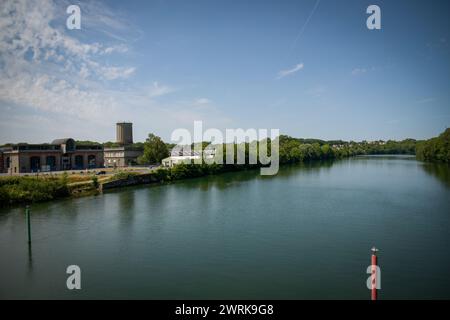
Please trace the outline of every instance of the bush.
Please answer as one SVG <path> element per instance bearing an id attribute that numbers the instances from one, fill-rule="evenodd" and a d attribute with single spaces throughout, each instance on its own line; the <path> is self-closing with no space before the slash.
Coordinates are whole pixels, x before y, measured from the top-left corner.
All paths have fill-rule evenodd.
<path id="1" fill-rule="evenodd" d="M 0 179 L 0 198 L 1 202 L 0 206 L 4 206 L 10 204 L 38 202 L 64 197 L 69 195 L 69 192 L 66 181 L 63 176 L 61 179 L 52 177 L 11 177 Z"/>
<path id="2" fill-rule="evenodd" d="M 98 177 L 94 175 L 93 177 L 92 175 L 92 182 L 94 187 L 97 188 L 99 187 Z"/>
<path id="3" fill-rule="evenodd" d="M 138 175 L 140 174 L 136 172 L 132 172 L 120 171 L 116 173 L 111 177 L 111 180 L 118 180 L 127 179 L 131 177 L 133 177 Z"/>
<path id="4" fill-rule="evenodd" d="M 171 178 L 171 173 L 170 169 L 168 169 L 158 168 L 157 170 L 152 173 L 157 180 L 162 182 L 167 181 L 169 181 Z"/>

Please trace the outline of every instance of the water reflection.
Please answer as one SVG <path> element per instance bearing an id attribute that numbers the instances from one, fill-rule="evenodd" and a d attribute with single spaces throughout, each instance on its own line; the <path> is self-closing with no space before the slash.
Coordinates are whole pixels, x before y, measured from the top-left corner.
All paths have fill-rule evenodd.
<path id="1" fill-rule="evenodd" d="M 32 247 L 31 243 L 28 243 L 28 268 L 29 274 L 31 274 L 33 269 L 33 262 L 32 251 Z"/>
<path id="2" fill-rule="evenodd" d="M 300 171 L 311 174 L 318 174 L 324 171 L 329 171 L 333 165 L 337 161 L 331 160 L 325 160 L 323 161 L 318 161 L 302 163 L 294 164 L 283 165 L 280 169 L 278 173 L 275 177 L 288 178 L 293 178 L 296 176 L 292 174 L 294 173 Z M 266 176 L 269 177 L 271 176 Z"/>
<path id="3" fill-rule="evenodd" d="M 442 183 L 444 185 L 449 188 L 450 188 L 450 167 L 448 164 L 442 163 L 423 163 L 422 167 L 426 173 L 432 176 Z"/>
<path id="4" fill-rule="evenodd" d="M 118 202 L 119 214 L 120 218 L 123 223 L 126 223 L 133 220 L 133 213 L 135 212 L 134 207 L 135 209 L 135 192 L 132 191 L 134 190 L 128 190 L 125 192 L 117 193 L 118 198 Z"/>
<path id="5" fill-rule="evenodd" d="M 367 298 L 367 291 L 361 281 L 367 262 L 368 250 L 374 241 L 383 249 L 383 267 L 389 269 L 392 276 L 386 279 L 385 299 L 414 298 L 446 298 L 450 297 L 449 256 L 444 253 L 450 245 L 448 230 L 450 223 L 448 198 L 450 190 L 435 182 L 434 177 L 449 187 L 450 182 L 449 167 L 444 165 L 426 164 L 402 158 L 370 157 L 282 166 L 277 176 L 261 176 L 259 170 L 249 170 L 176 182 L 166 185 L 141 186 L 115 190 L 98 196 L 56 201 L 51 203 L 33 205 L 33 248 L 26 243 L 26 223 L 22 209 L 10 209 L 0 216 L 0 250 L 4 263 L 0 263 L 0 298 L 72 298 L 205 299 L 246 299 Z M 65 289 L 65 268 L 74 262 L 88 271 L 89 286 L 77 293 Z M 404 265 L 416 265 L 405 275 Z"/>
<path id="6" fill-rule="evenodd" d="M 174 185 L 185 188 L 197 188 L 203 191 L 209 191 L 214 188 L 221 190 L 225 190 L 239 185 L 246 182 L 254 180 L 262 180 L 278 178 L 291 179 L 295 179 L 295 172 L 301 172 L 309 174 L 319 174 L 324 171 L 329 171 L 335 162 L 330 160 L 331 161 L 320 161 L 294 164 L 284 165 L 282 166 L 277 174 L 272 176 L 262 176 L 259 169 L 253 169 L 231 172 L 210 176 L 203 177 L 175 182 Z"/>

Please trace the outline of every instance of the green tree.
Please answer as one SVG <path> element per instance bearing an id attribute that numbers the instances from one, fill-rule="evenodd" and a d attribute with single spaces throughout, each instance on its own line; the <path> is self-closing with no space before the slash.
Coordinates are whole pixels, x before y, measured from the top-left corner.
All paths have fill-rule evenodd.
<path id="1" fill-rule="evenodd" d="M 153 164 L 162 162 L 161 160 L 169 156 L 169 151 L 167 145 L 163 142 L 161 138 L 151 133 L 150 133 L 148 137 L 144 143 L 144 152 L 143 156 L 139 158 L 139 163 L 143 164 L 144 163 L 149 163 Z"/>
<path id="2" fill-rule="evenodd" d="M 434 161 L 445 162 L 450 163 L 450 128 L 447 128 L 444 132 L 437 137 L 422 142 L 417 145 L 416 155 L 418 159 L 426 161 Z"/>

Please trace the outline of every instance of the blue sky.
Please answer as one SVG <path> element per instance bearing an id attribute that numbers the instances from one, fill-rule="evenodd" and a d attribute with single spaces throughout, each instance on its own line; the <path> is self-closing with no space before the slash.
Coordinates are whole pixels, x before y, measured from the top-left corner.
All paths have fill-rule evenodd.
<path id="1" fill-rule="evenodd" d="M 153 132 L 169 142 L 171 132 L 178 128 L 193 129 L 193 120 L 203 120 L 205 128 L 279 128 L 281 133 L 297 137 L 356 140 L 427 138 L 437 135 L 449 126 L 450 28 L 447 16 L 450 8 L 449 1 L 395 1 L 335 0 L 273 1 L 196 1 L 192 0 L 174 1 L 41 1 L 39 6 L 32 1 L 5 1 L 0 6 L 0 113 L 0 142 L 45 142 L 61 136 L 101 141 L 115 140 L 115 121 L 133 121 L 135 140 L 143 141 L 148 132 Z M 368 30 L 366 26 L 366 9 L 372 3 L 381 7 L 382 30 Z M 81 30 L 67 30 L 65 23 L 68 4 L 78 4 L 81 9 Z"/>

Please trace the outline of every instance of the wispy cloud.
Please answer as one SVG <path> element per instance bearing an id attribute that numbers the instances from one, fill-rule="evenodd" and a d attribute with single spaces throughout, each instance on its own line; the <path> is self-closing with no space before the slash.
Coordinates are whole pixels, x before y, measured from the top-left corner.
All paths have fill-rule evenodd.
<path id="1" fill-rule="evenodd" d="M 370 72 L 373 72 L 380 69 L 379 67 L 372 66 L 370 67 L 358 67 L 354 68 L 351 72 L 351 75 L 355 76 L 359 76 Z"/>
<path id="2" fill-rule="evenodd" d="M 416 101 L 417 104 L 424 104 L 429 103 L 435 101 L 435 99 L 431 97 L 429 97 L 427 98 L 421 99 Z"/>
<path id="3" fill-rule="evenodd" d="M 195 100 L 195 104 L 200 105 L 204 105 L 212 103 L 210 102 L 212 101 L 206 98 L 199 98 Z"/>
<path id="4" fill-rule="evenodd" d="M 115 38 L 102 37 L 103 42 L 89 42 L 79 39 L 80 32 L 67 30 L 65 26 L 65 7 L 68 3 L 49 0 L 42 0 L 38 6 L 27 0 L 7 0 L 2 3 L 0 14 L 1 27 L 0 32 L 0 71 L 2 75 L 0 82 L 0 103 L 9 106 L 23 106 L 46 112 L 57 113 L 86 120 L 95 121 L 115 113 L 120 107 L 117 96 L 111 93 L 110 87 L 117 79 L 127 79 L 133 76 L 136 70 L 135 66 L 112 64 L 110 59 L 105 59 L 105 55 L 123 55 L 130 51 L 129 43 L 119 41 Z M 82 3 L 82 29 L 93 23 L 98 26 L 97 30 L 107 30 L 111 31 L 126 30 L 126 26 L 118 18 L 114 20 L 113 13 L 102 5 L 91 2 Z M 155 96 L 168 89 L 157 86 L 151 89 Z"/>
<path id="5" fill-rule="evenodd" d="M 314 14 L 320 2 L 320 0 L 316 0 L 316 2 L 310 13 L 302 26 L 299 31 L 296 37 L 293 42 L 291 51 L 294 49 L 297 43 L 303 34 L 310 20 Z"/>
<path id="6" fill-rule="evenodd" d="M 289 75 L 291 75 L 303 69 L 305 64 L 301 63 L 296 65 L 293 68 L 285 70 L 282 70 L 278 72 L 277 79 L 280 79 Z"/>
<path id="7" fill-rule="evenodd" d="M 32 0 L 3 0 L 0 9 L 0 110 L 2 116 L 2 123 L 9 122 L 8 126 L 0 126 L 0 140 L 20 140 L 45 141 L 45 134 L 55 136 L 55 128 L 67 135 L 72 134 L 92 139 L 108 136 L 111 124 L 120 119 L 128 119 L 133 121 L 144 130 L 150 130 L 168 136 L 171 128 L 187 125 L 186 120 L 201 119 L 219 125 L 226 119 L 219 111 L 193 110 L 192 106 L 161 101 L 159 98 L 176 91 L 174 87 L 151 80 L 137 82 L 134 76 L 138 71 L 127 58 L 133 53 L 132 40 L 126 38 L 130 25 L 102 4 L 82 2 L 82 31 L 67 30 L 65 23 L 65 5 L 64 1 L 42 0 L 37 6 Z M 7 121 L 29 113 L 34 113 L 36 117 L 28 119 L 26 130 L 14 130 L 16 121 Z M 39 125 L 36 119 L 48 119 L 54 126 Z M 196 101 L 207 105 L 204 97 Z M 95 23 L 96 28 L 87 28 Z M 90 32 L 95 32 L 92 38 Z"/>
<path id="8" fill-rule="evenodd" d="M 162 96 L 170 93 L 176 90 L 166 85 L 160 85 L 156 80 L 150 88 L 148 94 L 150 98 L 152 98 Z"/>
<path id="9" fill-rule="evenodd" d="M 367 69 L 365 68 L 354 68 L 351 73 L 354 77 L 355 76 L 361 75 L 367 72 Z"/>

